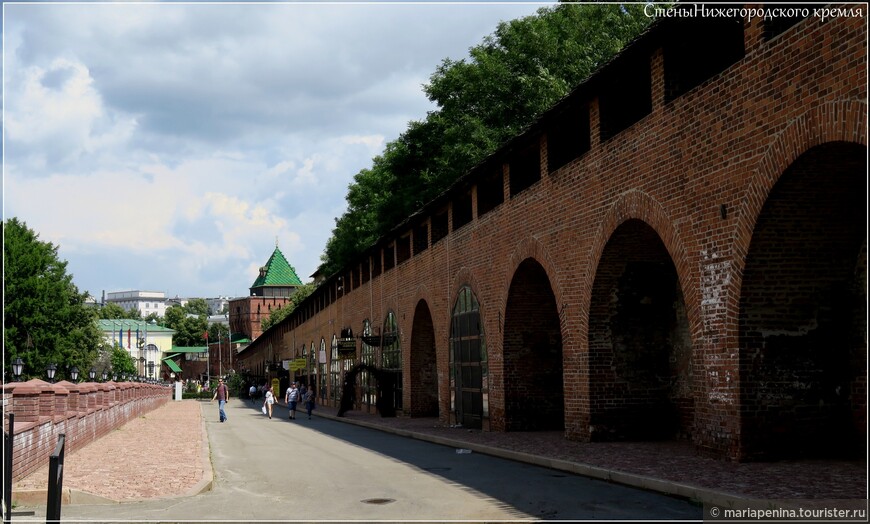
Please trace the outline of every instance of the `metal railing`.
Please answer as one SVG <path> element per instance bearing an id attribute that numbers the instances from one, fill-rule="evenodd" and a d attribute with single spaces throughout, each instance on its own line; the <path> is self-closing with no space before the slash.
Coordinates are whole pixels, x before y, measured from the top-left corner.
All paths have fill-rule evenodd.
<path id="1" fill-rule="evenodd" d="M 50 456 L 49 461 L 49 472 L 47 501 L 46 522 L 59 522 L 61 513 L 63 474 L 63 469 L 65 450 L 65 434 L 61 433 L 59 436 L 57 445 L 54 451 Z"/>

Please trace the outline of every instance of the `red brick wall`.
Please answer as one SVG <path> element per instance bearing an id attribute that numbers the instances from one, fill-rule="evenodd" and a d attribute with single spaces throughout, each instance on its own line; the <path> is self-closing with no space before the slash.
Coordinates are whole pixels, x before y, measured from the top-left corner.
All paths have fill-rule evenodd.
<path id="1" fill-rule="evenodd" d="M 261 323 L 269 316 L 272 311 L 281 307 L 289 302 L 289 297 L 268 297 L 251 296 L 230 301 L 229 308 L 229 316 L 230 328 L 233 333 L 242 333 L 252 340 L 260 336 L 262 332 Z"/>
<path id="2" fill-rule="evenodd" d="M 780 240 L 792 234 L 791 246 L 823 238 L 851 252 L 835 267 L 851 267 L 855 274 L 834 279 L 852 289 L 866 289 L 866 250 L 826 229 L 810 237 L 793 228 L 814 204 L 798 191 L 781 207 L 786 230 L 771 229 L 772 239 L 755 248 L 754 235 L 767 235 L 765 206 L 776 184 L 803 153 L 823 144 L 842 142 L 866 148 L 866 18 L 843 18 L 807 19 L 769 41 L 764 39 L 762 20 L 747 20 L 744 31 L 745 55 L 738 62 L 673 100 L 665 101 L 664 72 L 668 48 L 656 44 L 657 32 L 646 39 L 651 77 L 651 113 L 602 143 L 596 84 L 579 94 L 588 105 L 590 150 L 555 172 L 547 173 L 546 120 L 518 142 L 540 144 L 541 179 L 523 192 L 510 196 L 510 146 L 494 157 L 504 170 L 504 203 L 480 217 L 474 205 L 472 221 L 426 249 L 330 303 L 317 291 L 298 313 L 259 339 L 246 351 L 289 351 L 290 346 L 330 339 L 344 325 L 361 332 L 364 318 L 379 327 L 389 310 L 396 313 L 404 356 L 404 409 L 413 411 L 409 349 L 422 342 L 411 340 L 419 300 L 424 299 L 432 318 L 441 419 L 449 421 L 449 353 L 450 314 L 460 287 L 469 285 L 478 299 L 488 353 L 489 427 L 498 431 L 522 425 L 524 415 L 511 396 L 540 386 L 536 371 L 520 374 L 512 348 L 526 343 L 504 338 L 541 329 L 550 344 L 558 343 L 551 326 L 560 328 L 562 384 L 563 425 L 567 439 L 595 439 L 597 420 L 613 436 L 690 437 L 700 451 L 734 459 L 762 457 L 780 441 L 765 441 L 764 410 L 782 412 L 783 405 L 762 405 L 758 386 L 772 371 L 753 372 L 750 363 L 755 342 L 749 330 L 741 331 L 741 304 L 754 309 L 754 298 L 742 303 L 743 288 L 757 290 L 769 298 L 786 293 L 803 302 L 816 300 L 788 284 L 778 291 L 756 281 L 753 272 L 767 261 L 805 266 L 805 281 L 834 267 L 822 260 L 815 266 L 791 248 L 778 254 Z M 853 325 L 849 339 L 838 339 L 832 370 L 847 364 L 863 372 L 866 359 L 866 327 L 861 292 L 852 291 L 847 313 Z M 664 301 L 655 314 L 640 331 L 620 319 L 634 292 L 645 290 L 646 283 L 631 281 L 633 263 L 657 265 L 656 271 L 643 273 L 654 285 L 652 300 Z M 851 399 L 846 406 L 858 437 L 866 437 L 866 376 L 861 372 L 847 380 Z M 649 424 L 665 421 L 661 435 L 638 432 L 643 426 L 618 415 L 621 410 L 641 410 L 653 402 L 657 407 Z M 637 351 L 648 350 L 647 338 L 656 339 L 659 348 L 634 376 L 625 371 Z M 838 162 L 831 152 L 821 157 L 822 171 L 807 182 L 806 192 L 825 190 L 828 166 Z M 824 432 L 821 414 L 784 424 L 783 433 L 793 435 L 807 427 Z M 521 289 L 539 288 L 540 310 L 525 310 Z M 529 278 L 528 264 L 537 264 L 533 286 L 512 287 L 515 277 Z M 851 205 L 843 193 L 824 206 L 834 213 Z M 428 208 L 419 220 L 424 224 L 453 203 Z M 531 322 L 505 326 L 508 311 Z M 808 374 L 808 365 L 786 357 L 799 374 Z M 395 231 L 396 239 L 417 227 L 417 221 Z M 609 359 L 621 359 L 622 371 L 607 367 Z M 790 322 L 773 316 L 769 320 L 779 326 Z M 704 42 L 712 51 L 718 42 Z"/>
<path id="3" fill-rule="evenodd" d="M 96 440 L 131 420 L 160 406 L 171 399 L 171 388 L 157 385 L 133 383 L 92 383 L 74 384 L 67 382 L 52 384 L 39 380 L 33 380 L 26 382 L 3 385 L 3 401 L 6 407 L 5 412 L 15 414 L 15 422 L 13 442 L 13 480 L 19 480 L 48 464 L 49 457 L 56 447 L 59 435 L 65 434 L 65 452 L 70 453 Z M 72 397 L 76 399 L 75 406 L 71 402 Z"/>

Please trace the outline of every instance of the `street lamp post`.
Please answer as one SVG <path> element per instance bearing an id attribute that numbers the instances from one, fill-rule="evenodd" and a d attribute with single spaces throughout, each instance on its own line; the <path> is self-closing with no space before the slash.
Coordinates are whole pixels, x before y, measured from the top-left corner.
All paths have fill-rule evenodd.
<path id="1" fill-rule="evenodd" d="M 54 382 L 54 378 L 57 370 L 57 368 L 56 364 L 52 362 L 47 366 L 46 371 L 49 382 L 52 383 Z"/>
<path id="2" fill-rule="evenodd" d="M 108 376 L 108 370 L 106 369 L 104 369 L 101 374 L 102 382 L 104 382 L 107 380 Z"/>
<path id="3" fill-rule="evenodd" d="M 79 375 L 79 370 L 77 366 L 73 366 L 70 370 L 70 376 L 72 380 L 73 383 L 77 383 L 77 382 Z"/>
<path id="4" fill-rule="evenodd" d="M 94 382 L 96 375 L 96 371 L 94 367 L 92 366 L 89 370 L 88 374 L 89 380 L 90 382 Z"/>
<path id="5" fill-rule="evenodd" d="M 16 357 L 12 364 L 13 375 L 16 382 L 20 380 L 21 375 L 23 371 L 23 362 L 20 357 Z"/>

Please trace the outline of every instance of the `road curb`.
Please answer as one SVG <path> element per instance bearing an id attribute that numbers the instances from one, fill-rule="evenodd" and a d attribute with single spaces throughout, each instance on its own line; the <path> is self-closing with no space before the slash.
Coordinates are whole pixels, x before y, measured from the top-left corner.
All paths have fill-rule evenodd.
<path id="1" fill-rule="evenodd" d="M 475 452 L 571 473 L 596 479 L 687 499 L 701 504 L 728 507 L 744 506 L 753 499 L 729 493 L 621 471 L 608 469 L 595 466 L 539 456 L 517 451 L 509 450 L 396 428 L 371 423 L 327 414 L 316 414 L 324 418 L 377 430 L 446 446 L 471 450 Z"/>

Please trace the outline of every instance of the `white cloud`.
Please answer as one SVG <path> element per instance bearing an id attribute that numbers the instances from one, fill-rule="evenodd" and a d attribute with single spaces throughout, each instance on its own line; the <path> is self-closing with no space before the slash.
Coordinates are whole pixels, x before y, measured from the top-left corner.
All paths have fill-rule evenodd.
<path id="1" fill-rule="evenodd" d="M 461 58 L 502 20 L 534 12 L 535 5 L 279 4 L 47 4 L 4 4 L 4 214 L 21 218 L 44 239 L 58 244 L 80 287 L 98 295 L 101 289 L 145 288 L 165 290 L 169 296 L 234 294 L 248 288 L 277 241 L 303 280 L 315 270 L 353 177 L 414 119 L 422 119 L 432 107 L 420 88 L 444 57 Z"/>
<path id="2" fill-rule="evenodd" d="M 9 89 L 6 95 L 6 138 L 12 144 L 21 144 L 31 156 L 43 156 L 42 146 L 49 145 L 56 163 L 72 159 L 84 154 L 92 154 L 122 146 L 131 138 L 137 126 L 136 118 L 106 108 L 87 67 L 81 63 L 58 57 L 47 67 L 34 66 L 26 67 L 8 81 Z M 46 159 L 40 158 L 39 165 L 43 165 Z"/>

